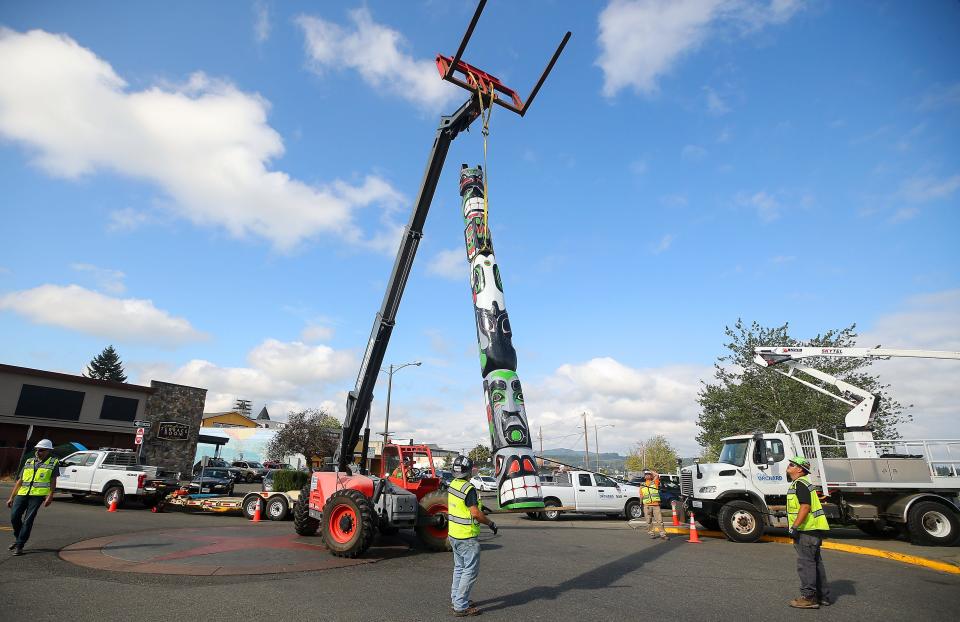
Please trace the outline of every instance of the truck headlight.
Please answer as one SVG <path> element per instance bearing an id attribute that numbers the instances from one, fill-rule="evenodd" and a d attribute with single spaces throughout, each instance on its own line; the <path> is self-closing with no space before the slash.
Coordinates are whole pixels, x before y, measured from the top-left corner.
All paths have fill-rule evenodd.
<path id="1" fill-rule="evenodd" d="M 716 486 L 705 486 L 699 488 L 699 493 L 703 494 L 704 493 L 715 493 L 716 491 Z"/>

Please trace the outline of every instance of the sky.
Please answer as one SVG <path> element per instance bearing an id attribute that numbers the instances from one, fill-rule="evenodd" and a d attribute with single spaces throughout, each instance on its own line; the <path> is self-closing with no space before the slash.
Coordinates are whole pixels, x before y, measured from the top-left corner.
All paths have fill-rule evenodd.
<path id="1" fill-rule="evenodd" d="M 857 323 L 862 345 L 960 350 L 960 4 L 946 0 L 915 3 L 814 0 L 618 0 L 583 2 L 491 0 L 463 58 L 526 96 L 566 29 L 573 37 L 530 111 L 522 118 L 500 107 L 493 110 L 488 147 L 489 216 L 533 435 L 547 447 L 582 447 L 584 418 L 591 450 L 627 452 L 637 441 L 663 433 L 683 455 L 697 455 L 697 394 L 724 349 L 724 328 L 740 318 L 770 326 L 788 322 L 799 339 Z M 0 9 L 0 361 L 76 374 L 109 343 L 118 349 L 132 382 L 167 381 L 208 388 L 206 411 L 228 410 L 239 397 L 281 419 L 291 410 L 317 406 L 341 418 L 439 122 L 470 95 L 438 78 L 435 54 L 453 55 L 475 7 L 468 2 L 254 2 L 3 2 Z M 389 429 L 398 436 L 465 450 L 488 440 L 458 193 L 459 163 L 483 163 L 483 139 L 477 125 L 450 148 L 384 364 L 423 363 L 394 373 Z M 907 437 L 960 437 L 954 395 L 960 369 L 955 361 L 891 360 L 873 366 L 915 419 L 900 430 Z M 371 414 L 373 432 L 382 430 L 387 390 L 382 374 Z"/>

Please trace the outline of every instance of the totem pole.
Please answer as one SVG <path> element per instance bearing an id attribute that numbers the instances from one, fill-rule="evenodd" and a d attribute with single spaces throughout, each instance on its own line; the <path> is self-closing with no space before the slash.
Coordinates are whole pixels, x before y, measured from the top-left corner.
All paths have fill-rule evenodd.
<path id="1" fill-rule="evenodd" d="M 465 240 L 467 257 L 471 270 L 471 281 L 487 416 L 491 438 L 494 468 L 500 506 L 507 509 L 543 507 L 539 476 L 536 468 L 520 380 L 516 374 L 517 358 L 505 304 L 500 272 L 493 252 L 492 239 L 488 228 L 484 194 L 483 171 L 481 167 L 471 168 L 463 164 L 460 177 L 460 190 L 465 227 Z"/>

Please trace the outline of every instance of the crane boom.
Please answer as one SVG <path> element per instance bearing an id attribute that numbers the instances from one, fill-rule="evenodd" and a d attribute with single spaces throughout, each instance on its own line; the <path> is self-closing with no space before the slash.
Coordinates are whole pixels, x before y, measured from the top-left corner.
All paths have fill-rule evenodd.
<path id="1" fill-rule="evenodd" d="M 960 352 L 954 351 L 942 351 L 907 349 L 871 348 L 806 347 L 784 346 L 777 347 L 763 346 L 754 349 L 755 356 L 754 361 L 759 365 L 766 367 L 787 361 L 813 357 L 857 358 L 876 358 L 899 357 L 949 359 L 960 360 Z"/>

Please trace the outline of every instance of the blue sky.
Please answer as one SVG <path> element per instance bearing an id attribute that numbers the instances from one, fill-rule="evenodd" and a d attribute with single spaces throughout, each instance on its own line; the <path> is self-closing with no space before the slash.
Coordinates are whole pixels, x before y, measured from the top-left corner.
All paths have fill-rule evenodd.
<path id="1" fill-rule="evenodd" d="M 599 425 L 600 450 L 626 450 L 637 440 L 662 432 L 685 453 L 695 453 L 696 391 L 722 349 L 724 327 L 740 317 L 770 325 L 790 321 L 801 337 L 858 322 L 866 344 L 960 350 L 960 152 L 960 4 L 944 1 L 917 4 L 783 0 L 636 1 L 511 3 L 492 0 L 464 57 L 525 95 L 565 30 L 574 36 L 527 117 L 494 110 L 489 148 L 490 218 L 534 433 L 542 426 L 546 446 L 580 446 L 580 412 Z M 226 409 L 240 396 L 279 415 L 294 407 L 325 406 L 340 417 L 420 179 L 439 114 L 454 111 L 467 94 L 439 80 L 432 58 L 454 52 L 473 10 L 472 3 L 262 3 L 4 3 L 0 8 L 0 202 L 5 243 L 0 250 L 0 339 L 5 363 L 76 373 L 109 342 L 118 347 L 133 381 L 167 380 L 209 388 L 208 410 Z M 479 127 L 457 139 L 450 151 L 386 361 L 425 363 L 396 374 L 390 429 L 427 441 L 467 448 L 486 437 L 457 186 L 459 163 L 483 160 Z M 875 366 L 902 401 L 916 405 L 908 436 L 957 434 L 950 391 L 958 376 L 951 363 L 890 361 Z M 386 383 L 378 389 L 372 427 L 380 429 Z"/>

